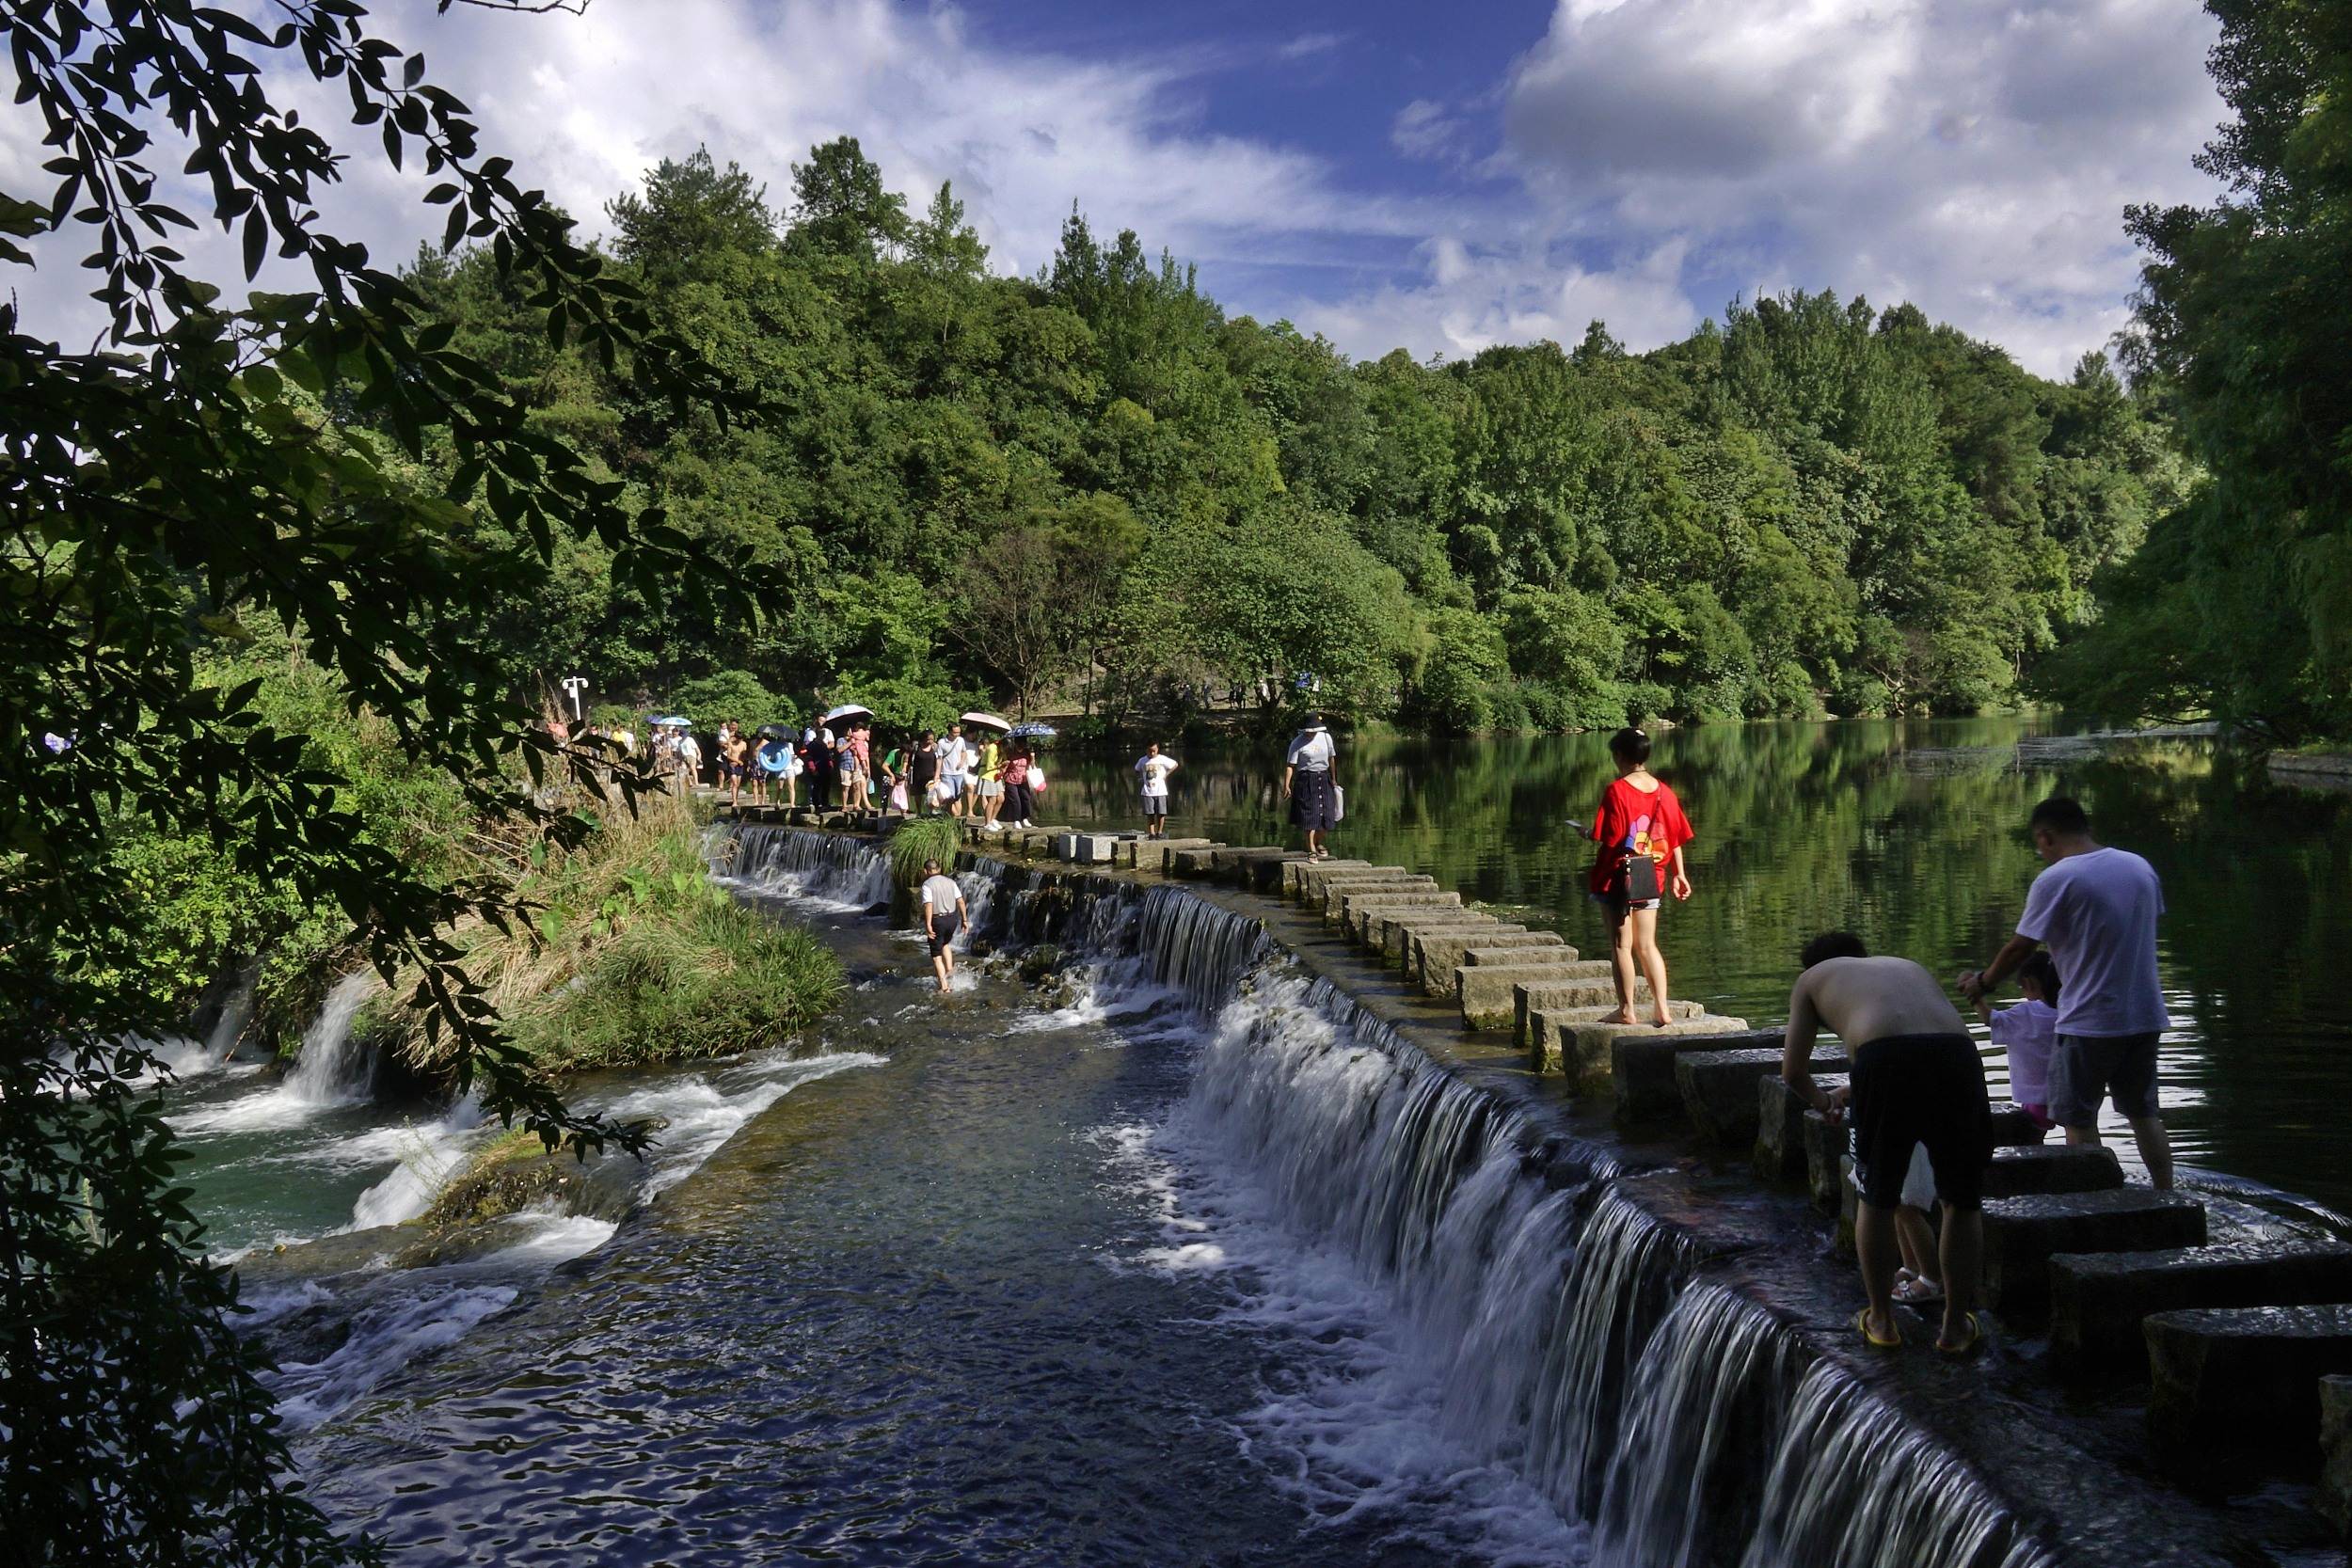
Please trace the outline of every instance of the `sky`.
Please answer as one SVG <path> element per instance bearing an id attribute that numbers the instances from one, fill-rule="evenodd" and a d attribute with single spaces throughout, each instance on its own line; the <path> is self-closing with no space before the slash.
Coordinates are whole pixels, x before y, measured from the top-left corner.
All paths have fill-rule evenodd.
<path id="1" fill-rule="evenodd" d="M 1576 341 L 1594 319 L 1636 351 L 1681 338 L 1733 300 L 1798 288 L 1914 304 L 2055 375 L 2126 325 L 2137 262 L 2122 226 L 2126 205 L 2209 200 L 2215 190 L 2190 162 L 2224 114 L 2203 69 L 2216 26 L 2187 0 L 1480 0 L 1406 5 L 1399 0 L 1197 0 L 1158 8 L 1061 0 L 929 5 L 880 0 L 590 0 L 584 15 L 519 16 L 381 0 L 375 24 L 475 109 L 490 150 L 597 231 L 606 200 L 700 145 L 746 167 L 788 208 L 791 165 L 818 141 L 853 134 L 915 211 L 949 180 L 1001 273 L 1035 273 L 1074 203 L 1103 236 L 1132 227 L 1150 251 L 1170 250 L 1231 313 L 1287 319 L 1358 356 L 1465 356 L 1496 342 Z M 419 173 L 393 174 L 355 133 L 349 178 L 326 207 L 331 226 L 397 261 L 437 228 Z M 13 276 L 29 327 L 72 339 L 93 321 L 71 261 L 43 246 L 38 277 Z M 0 113 L 0 190 L 44 190 L 36 133 L 20 109 Z M 326 123 L 347 116 L 347 100 L 305 80 L 273 79 L 272 87 Z M 199 273 L 230 283 L 240 277 L 225 240 L 191 248 Z"/>

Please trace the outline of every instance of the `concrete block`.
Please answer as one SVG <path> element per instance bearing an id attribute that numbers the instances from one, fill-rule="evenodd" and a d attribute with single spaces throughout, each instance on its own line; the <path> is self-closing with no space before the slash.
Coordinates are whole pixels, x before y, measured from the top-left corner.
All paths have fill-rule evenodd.
<path id="1" fill-rule="evenodd" d="M 1533 1013 L 1548 1010 L 1565 1011 L 1591 1007 L 1613 1008 L 1617 999 L 1608 961 L 1574 959 L 1558 963 L 1549 977 L 1540 981 L 1521 982 L 1514 988 L 1515 1009 L 1513 1028 L 1516 1045 L 1533 1046 L 1530 1023 Z M 1648 990 L 1646 981 L 1637 981 L 1636 999 L 1646 1005 Z"/>
<path id="2" fill-rule="evenodd" d="M 1209 841 L 1196 838 L 1170 838 L 1158 840 L 1139 840 L 1135 843 L 1132 863 L 1138 869 L 1167 874 L 1169 861 L 1178 850 L 1208 847 Z"/>
<path id="3" fill-rule="evenodd" d="M 1851 1185 L 1844 1180 L 1845 1163 L 1851 1148 L 1850 1130 L 1845 1122 L 1831 1123 L 1822 1113 L 1808 1108 L 1804 1114 L 1803 1137 L 1806 1165 L 1807 1193 L 1816 1208 L 1827 1215 L 1840 1212 L 1843 1191 Z"/>
<path id="4" fill-rule="evenodd" d="M 1373 877 L 1327 880 L 1321 888 L 1320 907 L 1326 920 L 1339 920 L 1343 914 L 1345 897 L 1351 894 L 1387 892 L 1406 893 L 1438 891 L 1435 878 L 1406 873 L 1392 873 Z"/>
<path id="5" fill-rule="evenodd" d="M 2111 1190 L 2124 1185 L 2123 1175 L 2112 1150 L 2102 1147 L 2056 1145 L 1995 1146 L 1993 1160 L 1986 1172 L 1983 1195 L 1988 1199 L 2047 1194 L 2060 1194 Z"/>
<path id="6" fill-rule="evenodd" d="M 1349 879 L 1382 880 L 1417 875 L 1401 866 L 1380 866 L 1356 862 L 1327 861 L 1322 863 L 1311 863 L 1300 875 L 1300 895 L 1303 901 L 1319 908 L 1323 904 L 1327 889 L 1333 881 Z"/>
<path id="7" fill-rule="evenodd" d="M 1495 916 L 1462 910 L 1457 918 L 1447 919 L 1448 911 L 1428 916 L 1396 916 L 1379 922 L 1378 936 L 1383 960 L 1404 967 L 1410 964 L 1416 938 L 1425 932 L 1451 932 L 1482 940 L 1522 933 L 1524 928 L 1499 921 Z"/>
<path id="8" fill-rule="evenodd" d="M 2352 1377 L 2332 1375 L 2321 1378 L 2319 1385 L 2321 1470 L 2315 1505 L 2343 1539 L 2352 1544 Z"/>
<path id="9" fill-rule="evenodd" d="M 1608 1059 L 1610 1082 L 1615 1096 L 1615 1118 L 1623 1126 L 1635 1126 L 1683 1114 L 1682 1101 L 1675 1075 L 1675 1058 L 1683 1052 L 1769 1048 L 1781 1037 L 1778 1031 L 1750 1031 L 1742 1021 L 1725 1021 L 1731 1027 L 1711 1031 L 1661 1031 L 1646 1026 L 1581 1026 L 1611 1029 L 1610 1035 L 1596 1052 Z"/>
<path id="10" fill-rule="evenodd" d="M 2147 1373 L 2146 1345 L 2140 1324 L 2152 1313 L 2177 1309 L 2303 1305 L 2352 1301 L 2352 1243 L 2328 1239 L 2301 1239 L 2156 1250 L 2053 1255 L 2049 1260 L 2050 1365 L 2064 1376 L 2091 1381 L 2139 1378 Z"/>
<path id="11" fill-rule="evenodd" d="M 1335 890 L 1330 895 L 1330 911 L 1352 936 L 1360 933 L 1362 911 L 1377 909 L 1389 910 L 1458 908 L 1461 895 L 1450 890 L 1440 890 L 1433 886 L 1402 889 L 1353 888 Z"/>
<path id="12" fill-rule="evenodd" d="M 1379 949 L 1385 958 L 1408 946 L 1411 933 L 1418 929 L 1454 929 L 1469 931 L 1497 931 L 1502 925 L 1495 917 L 1453 904 L 1425 905 L 1413 903 L 1395 904 L 1377 902 L 1359 909 L 1359 924 L 1366 944 Z"/>
<path id="13" fill-rule="evenodd" d="M 2151 1372 L 2149 1433 L 2160 1465 L 2202 1486 L 2232 1485 L 2272 1468 L 2308 1474 L 2318 1457 L 2321 1378 L 2352 1374 L 2352 1305 L 2338 1305 L 2186 1309 L 2152 1314 L 2143 1324 Z"/>
<path id="14" fill-rule="evenodd" d="M 1654 1037 L 1718 1037 L 1725 1032 L 1744 1028 L 1744 1021 L 1710 1016 L 1695 1002 L 1674 1002 L 1669 1005 L 1677 1022 L 1661 1029 L 1654 1025 L 1625 1026 L 1600 1022 L 1614 1006 L 1550 1008 L 1532 1014 L 1529 1032 L 1531 1063 L 1537 1071 L 1567 1074 L 1579 1094 L 1605 1093 L 1610 1087 L 1609 1047 L 1617 1035 L 1636 1027 Z"/>
<path id="15" fill-rule="evenodd" d="M 1281 890 L 1284 895 L 1295 898 L 1303 896 L 1307 889 L 1307 879 L 1310 871 L 1343 871 L 1366 869 L 1370 863 L 1358 860 L 1327 860 L 1322 862 L 1301 859 L 1285 863 L 1282 873 Z"/>
<path id="16" fill-rule="evenodd" d="M 1280 847 L 1218 847 L 1211 851 L 1212 875 L 1216 880 L 1247 886 L 1253 884 L 1255 862 L 1269 859 L 1278 861 L 1294 852 Z"/>
<path id="17" fill-rule="evenodd" d="M 2203 1204 L 2178 1194 L 2133 1187 L 2106 1192 L 2036 1196 L 1987 1201 L 1984 1206 L 1985 1254 L 1984 1279 L 1989 1303 L 2009 1317 L 2039 1316 L 2049 1301 L 2050 1258 L 2058 1253 L 2127 1252 L 2203 1244 L 2207 1238 Z"/>
<path id="18" fill-rule="evenodd" d="M 1487 940 L 1472 940 L 1477 933 L 1432 931 L 1415 937 L 1406 973 L 1432 996 L 1450 996 L 1456 993 L 1456 971 L 1462 965 L 1466 953 L 1474 947 L 1486 951 L 1530 948 L 1565 948 L 1571 958 L 1575 954 L 1555 932 L 1527 930 L 1506 926 L 1497 928 Z"/>
<path id="19" fill-rule="evenodd" d="M 1273 855 L 1251 857 L 1243 866 L 1243 882 L 1250 891 L 1270 896 L 1280 896 L 1288 869 L 1291 865 L 1308 863 L 1308 856 L 1302 851 L 1282 851 Z"/>
<path id="20" fill-rule="evenodd" d="M 1783 1053 L 1777 1049 L 1741 1049 L 1677 1053 L 1674 1064 L 1677 1086 L 1688 1117 L 1702 1137 L 1720 1146 L 1753 1145 L 1758 1130 L 1759 1080 L 1780 1073 Z M 1848 1065 L 1842 1047 L 1817 1043 L 1809 1064 L 1815 1073 L 1839 1071 Z"/>
<path id="21" fill-rule="evenodd" d="M 1558 979 L 1564 969 L 1581 960 L 1562 956 L 1566 949 L 1492 949 L 1468 948 L 1456 975 L 1456 994 L 1464 1027 L 1470 1029 L 1516 1030 L 1518 1016 L 1517 988 L 1523 983 L 1541 983 Z"/>
<path id="22" fill-rule="evenodd" d="M 1166 868 L 1171 876 L 1191 879 L 1206 879 L 1214 875 L 1214 857 L 1216 846 L 1178 847 L 1168 859 Z"/>
<path id="23" fill-rule="evenodd" d="M 1758 1179 L 1772 1183 L 1800 1183 L 1807 1179 L 1808 1164 L 1804 1134 L 1804 1117 L 1810 1107 L 1776 1072 L 1758 1079 L 1758 1126 L 1751 1160 Z M 1848 1074 L 1816 1074 L 1816 1082 L 1825 1092 L 1849 1085 Z"/>

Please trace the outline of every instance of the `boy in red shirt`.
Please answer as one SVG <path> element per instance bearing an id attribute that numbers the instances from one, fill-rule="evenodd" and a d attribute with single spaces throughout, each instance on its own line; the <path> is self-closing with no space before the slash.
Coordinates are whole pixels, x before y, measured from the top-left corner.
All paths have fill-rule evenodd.
<path id="1" fill-rule="evenodd" d="M 1673 790 L 1647 770 L 1652 742 L 1643 730 L 1627 727 L 1612 736 L 1609 745 L 1620 776 L 1604 789 L 1589 835 L 1600 847 L 1587 882 L 1590 895 L 1602 909 L 1609 924 L 1613 977 L 1620 1006 L 1605 1022 L 1634 1024 L 1636 974 L 1648 980 L 1657 1025 L 1672 1022 L 1666 965 L 1656 940 L 1658 914 L 1669 887 L 1676 900 L 1688 900 L 1692 891 L 1682 851 L 1693 832 Z"/>

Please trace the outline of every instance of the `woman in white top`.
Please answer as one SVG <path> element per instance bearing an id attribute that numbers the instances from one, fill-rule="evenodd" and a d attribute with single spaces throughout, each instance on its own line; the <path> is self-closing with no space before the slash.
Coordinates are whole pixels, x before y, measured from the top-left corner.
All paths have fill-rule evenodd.
<path id="1" fill-rule="evenodd" d="M 1307 725 L 1289 744 L 1282 789 L 1290 803 L 1290 822 L 1305 831 L 1308 850 L 1312 860 L 1326 859 L 1325 836 L 1338 820 L 1339 799 L 1334 775 L 1336 749 L 1322 714 L 1310 714 Z"/>
<path id="2" fill-rule="evenodd" d="M 1148 744 L 1146 752 L 1133 766 L 1139 778 L 1143 810 L 1147 817 L 1147 838 L 1164 838 L 1168 797 L 1168 777 L 1182 765 L 1176 758 L 1164 752 L 1157 741 Z"/>

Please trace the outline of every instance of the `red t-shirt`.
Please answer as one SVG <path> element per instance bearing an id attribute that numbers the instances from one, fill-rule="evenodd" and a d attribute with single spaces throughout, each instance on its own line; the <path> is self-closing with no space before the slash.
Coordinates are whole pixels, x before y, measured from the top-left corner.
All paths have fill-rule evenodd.
<path id="1" fill-rule="evenodd" d="M 1661 782 L 1647 794 L 1622 778 L 1612 782 L 1603 792 L 1589 836 L 1601 847 L 1587 883 L 1592 894 L 1607 895 L 1619 861 L 1627 850 L 1646 854 L 1659 863 L 1659 880 L 1661 888 L 1671 885 L 1671 862 L 1674 851 L 1692 839 L 1693 832 L 1671 787 Z"/>

